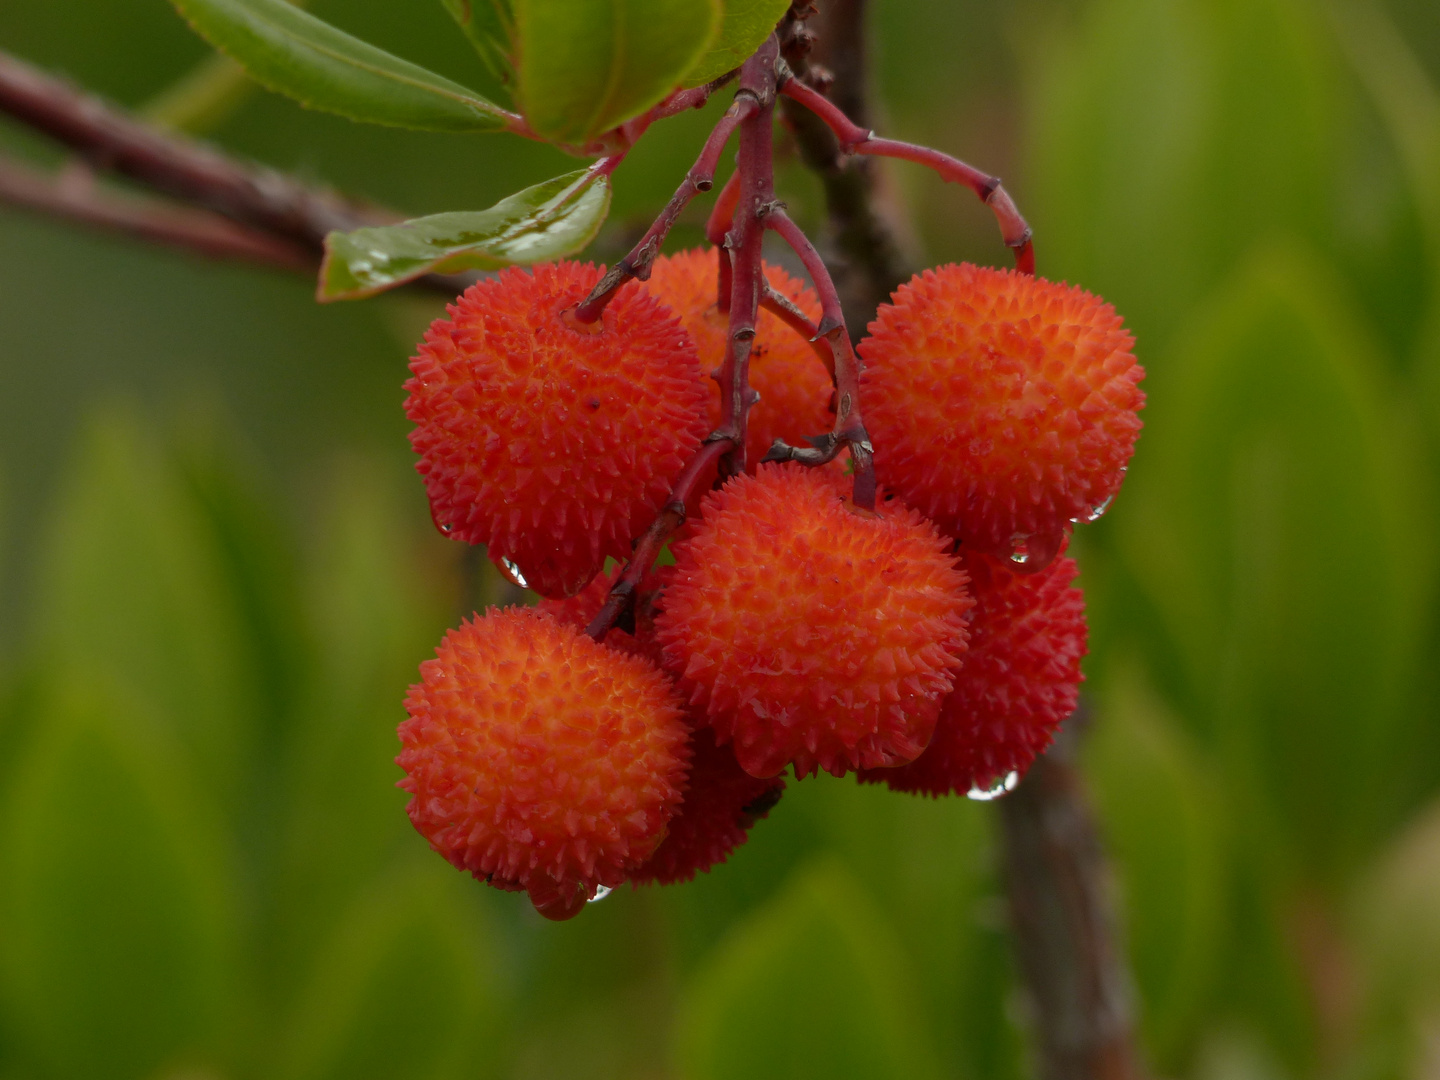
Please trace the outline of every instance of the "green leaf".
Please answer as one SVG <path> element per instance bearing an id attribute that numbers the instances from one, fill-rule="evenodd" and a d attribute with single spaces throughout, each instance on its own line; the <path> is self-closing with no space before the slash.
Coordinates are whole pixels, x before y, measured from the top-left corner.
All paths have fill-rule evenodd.
<path id="1" fill-rule="evenodd" d="M 96 693 L 94 672 L 72 668 L 61 684 L 86 689 L 53 696 L 41 710 L 40 735 L 18 768 L 0 820 L 0 911 L 6 931 L 0 938 L 0 974 L 7 1006 L 6 1027 L 39 1066 L 34 1074 L 116 1080 L 152 1075 L 177 1059 L 215 1062 L 232 1001 L 235 922 L 229 899 L 238 891 L 209 807 L 186 784 L 185 759 L 146 734 L 147 725 L 109 695 Z"/>
<path id="2" fill-rule="evenodd" d="M 927 1033 L 915 1023 L 914 986 L 899 962 L 901 951 L 893 932 L 851 875 L 836 863 L 820 861 L 799 872 L 777 898 L 724 939 L 692 983 L 681 1004 L 678 1041 L 681 1073 L 688 1080 L 712 1080 L 743 1076 L 751 1080 L 819 1075 L 832 1080 L 848 1078 L 921 1080 L 939 1075 Z"/>
<path id="3" fill-rule="evenodd" d="M 790 0 L 725 0 L 722 21 L 716 40 L 685 77 L 685 85 L 690 87 L 701 86 L 742 65 L 760 47 L 790 6 Z"/>
<path id="4" fill-rule="evenodd" d="M 709 46 L 720 26 L 720 0 L 515 0 L 519 63 L 519 96 L 527 122 L 537 132 L 558 142 L 580 145 L 642 113 L 674 90 Z"/>
<path id="5" fill-rule="evenodd" d="M 377 470 L 356 465 L 327 476 L 325 486 L 335 500 L 320 516 L 315 562 L 305 576 L 307 611 L 317 649 L 308 671 L 310 682 L 293 728 L 280 798 L 285 813 L 282 861 L 276 889 L 284 916 L 278 931 L 279 956 L 306 957 L 320 939 L 333 912 L 339 911 L 388 863 L 397 847 L 424 854 L 427 845 L 412 829 L 404 811 L 408 796 L 394 786 L 403 774 L 393 762 L 398 749 L 396 726 L 405 718 L 404 694 L 454 615 L 426 574 L 404 522 L 414 519 Z"/>
<path id="6" fill-rule="evenodd" d="M 514 78 L 513 61 L 515 30 L 515 18 L 510 0 L 442 0 L 443 4 L 461 28 L 493 75 L 508 85 Z"/>
<path id="7" fill-rule="evenodd" d="M 1165 1075 L 1178 1074 L 1218 975 L 1227 940 L 1227 874 L 1222 797 L 1216 786 L 1213 766 L 1186 736 L 1129 663 L 1114 673 L 1099 701 L 1097 729 L 1085 743 L 1085 765 L 1121 885 L 1130 959 L 1144 1005 L 1143 1018 L 1147 1044 L 1156 1067 Z"/>
<path id="8" fill-rule="evenodd" d="M 1267 838 L 1294 863 L 1271 859 L 1275 871 L 1325 880 L 1353 865 L 1402 809 L 1417 764 L 1407 752 L 1420 721 L 1408 702 L 1417 669 L 1422 614 L 1434 595 L 1434 553 L 1426 544 L 1427 499 L 1401 440 L 1402 416 L 1385 397 L 1380 362 L 1348 313 L 1349 298 L 1323 267 L 1303 256 L 1277 249 L 1252 261 L 1188 335 L 1171 383 L 1157 394 L 1117 524 L 1126 558 L 1164 618 L 1188 669 L 1188 717 L 1226 767 L 1229 799 L 1250 817 L 1250 836 Z"/>
<path id="9" fill-rule="evenodd" d="M 80 461 L 62 490 L 59 511 L 45 543 L 37 602 L 39 638 L 48 655 L 60 657 L 98 679 L 108 679 L 140 703 L 166 739 L 180 746 L 229 811 L 237 812 L 256 748 L 258 698 L 248 642 L 234 590 L 216 550 L 212 532 L 176 475 L 130 417 L 113 415 L 95 424 L 81 443 Z"/>
<path id="10" fill-rule="evenodd" d="M 504 128 L 508 113 L 471 90 L 351 36 L 282 0 L 171 0 L 201 36 L 242 65 L 255 80 L 310 107 L 364 122 L 436 131 L 479 132 Z"/>
<path id="11" fill-rule="evenodd" d="M 559 258 L 580 251 L 594 238 L 608 211 L 611 195 L 609 178 L 592 168 L 563 175 L 518 192 L 484 211 L 443 213 L 388 226 L 365 228 L 348 233 L 330 233 L 326 238 L 326 253 L 320 273 L 318 297 L 321 301 L 363 298 L 432 272 L 446 273 L 497 268 Z"/>
<path id="12" fill-rule="evenodd" d="M 1317 8 L 1289 0 L 1101 0 L 1087 5 L 1077 33 L 1055 36 L 1052 54 L 1038 60 L 1033 185 L 1025 207 L 1036 227 L 1043 274 L 1079 282 L 1112 302 L 1137 334 L 1142 362 L 1153 364 L 1195 299 L 1218 285 L 1259 236 L 1297 236 L 1325 246 L 1334 232 L 1333 179 L 1338 118 L 1330 102 L 1339 80 Z M 1133 257 L 1137 251 L 1154 252 L 1157 263 Z"/>
<path id="13" fill-rule="evenodd" d="M 427 851 L 424 867 L 379 884 L 350 906 L 328 937 L 294 1009 L 276 1076 L 284 1080 L 470 1080 L 499 1073 L 486 1059 L 494 1056 L 491 991 L 482 975 L 482 962 L 494 957 L 494 949 L 481 949 L 475 908 L 457 902 L 457 892 L 476 887 Z"/>

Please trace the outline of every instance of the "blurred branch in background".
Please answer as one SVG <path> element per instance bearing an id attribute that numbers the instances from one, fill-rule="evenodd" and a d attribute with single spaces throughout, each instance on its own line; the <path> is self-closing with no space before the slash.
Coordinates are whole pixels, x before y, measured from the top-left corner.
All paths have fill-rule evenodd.
<path id="1" fill-rule="evenodd" d="M 354 202 L 330 190 L 313 188 L 277 171 L 231 158 L 210 146 L 147 123 L 11 55 L 0 51 L 0 111 L 68 147 L 93 169 L 123 176 L 159 193 L 200 209 L 191 210 L 154 200 L 126 199 L 90 183 L 67 182 L 65 174 L 52 178 L 18 162 L 0 160 L 0 200 L 213 256 L 245 258 L 289 269 L 318 267 L 327 233 L 398 221 L 401 216 L 375 206 Z M 430 274 L 419 282 L 453 295 L 464 288 L 469 278 Z"/>
<path id="2" fill-rule="evenodd" d="M 783 117 L 793 129 L 803 162 L 819 176 L 825 192 L 830 234 L 826 254 L 841 296 L 848 325 L 862 333 L 877 308 L 911 274 L 887 218 L 900 214 L 898 208 L 880 206 L 876 163 L 864 157 L 842 157 L 836 137 L 819 117 L 792 99 L 781 98 Z M 865 128 L 869 119 L 865 0 L 829 0 L 808 22 L 791 21 L 783 54 L 797 76 L 827 95 L 854 122 Z M 803 2 L 792 5 L 792 19 L 810 4 Z"/>
<path id="3" fill-rule="evenodd" d="M 1044 1080 L 1138 1080 L 1145 1075 L 1136 1046 L 1130 977 L 1113 908 L 1113 882 L 1095 819 L 1073 757 L 1087 718 L 1077 712 L 1049 752 L 1037 761 L 1019 788 L 999 803 L 1013 945 L 1030 996 Z M 878 208 L 875 163 L 859 156 L 844 161 L 835 135 L 814 113 L 789 98 L 781 100 L 806 164 L 818 174 L 824 186 L 837 266 L 833 269 L 851 327 L 864 327 L 908 273 L 886 220 L 897 212 Z M 829 0 L 816 16 L 801 22 L 806 3 L 792 5 L 785 55 L 797 75 L 827 95 L 853 122 L 865 128 L 869 117 L 865 0 Z"/>
<path id="4" fill-rule="evenodd" d="M 1016 791 L 999 801 L 1003 838 L 1003 858 L 1013 943 L 1029 993 L 1041 1060 L 1039 1074 L 1045 1080 L 1138 1080 L 1145 1075 L 1135 1044 L 1131 983 L 1113 911 L 1113 879 L 1074 755 L 1086 722 L 1084 701 L 1047 753 L 1037 760 Z"/>

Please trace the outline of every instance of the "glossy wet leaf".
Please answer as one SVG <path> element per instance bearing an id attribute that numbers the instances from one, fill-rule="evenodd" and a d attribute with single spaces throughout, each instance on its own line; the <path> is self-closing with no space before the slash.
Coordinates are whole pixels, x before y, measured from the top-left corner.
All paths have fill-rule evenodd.
<path id="1" fill-rule="evenodd" d="M 558 142 L 580 145 L 642 113 L 677 88 L 713 41 L 720 24 L 720 0 L 514 0 L 519 57 L 518 90 L 523 112 L 532 129 Z"/>
<path id="2" fill-rule="evenodd" d="M 513 67 L 514 15 L 511 0 L 441 0 L 445 7 L 461 28 L 488 68 L 495 77 L 505 83 L 511 82 L 514 75 Z"/>
<path id="3" fill-rule="evenodd" d="M 6 796 L 0 840 L 0 910 L 6 930 L 0 940 L 0 979 L 7 1008 L 6 1025 L 38 1074 L 116 1080 L 152 1075 L 177 1059 L 214 1062 L 233 1000 L 233 898 L 237 892 L 227 859 L 229 847 L 213 829 L 217 814 L 184 768 L 184 758 L 166 746 L 120 697 L 98 693 L 92 674 L 67 668 L 62 680 L 85 691 L 52 693 L 37 722 L 38 736 L 17 768 Z"/>
<path id="4" fill-rule="evenodd" d="M 764 41 L 790 6 L 789 0 L 725 0 L 721 26 L 715 41 L 685 77 L 686 86 L 701 86 L 742 65 Z"/>
<path id="5" fill-rule="evenodd" d="M 920 1080 L 938 1075 L 928 1034 L 917 1022 L 912 1000 L 917 990 L 900 959 L 901 951 L 893 932 L 853 877 L 837 863 L 820 861 L 799 871 L 779 896 L 738 927 L 718 945 L 689 988 L 681 1005 L 678 1040 L 680 1072 L 688 1080 L 716 1080 L 740 1076 L 761 1080 L 809 1076 Z"/>
<path id="6" fill-rule="evenodd" d="M 364 122 L 436 131 L 477 132 L 498 130 L 505 125 L 505 111 L 473 91 L 354 37 L 282 0 L 171 0 L 190 23 L 208 42 L 240 63 L 258 83 L 316 109 Z"/>
<path id="7" fill-rule="evenodd" d="M 608 178 L 589 169 L 569 173 L 524 190 L 483 211 L 442 213 L 393 225 L 328 235 L 317 295 L 321 301 L 363 298 L 432 272 L 455 273 L 467 270 L 485 270 L 560 258 L 580 251 L 594 238 L 608 211 L 611 189 Z"/>

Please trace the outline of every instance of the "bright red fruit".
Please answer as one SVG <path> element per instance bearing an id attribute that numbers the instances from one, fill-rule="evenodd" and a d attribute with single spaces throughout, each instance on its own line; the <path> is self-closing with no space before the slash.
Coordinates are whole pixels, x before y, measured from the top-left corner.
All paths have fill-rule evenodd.
<path id="1" fill-rule="evenodd" d="M 965 646 L 966 578 L 934 526 L 898 502 L 882 503 L 879 514 L 858 510 L 847 500 L 843 479 L 796 465 L 762 465 L 755 476 L 739 476 L 707 496 L 692 536 L 675 546 L 676 566 L 655 625 L 667 664 L 722 743 L 731 742 L 740 765 L 753 776 L 774 776 L 792 762 L 798 778 L 822 768 L 837 775 L 854 768 L 896 765 L 912 760 L 925 747 Z"/>
<path id="2" fill-rule="evenodd" d="M 693 732 L 691 772 L 682 804 L 670 822 L 666 837 L 649 860 L 629 875 L 634 883 L 674 884 L 691 880 L 698 873 L 725 862 L 732 850 L 746 842 L 748 830 L 776 804 L 786 785 L 782 778 L 757 779 L 742 770 L 729 747 L 716 746 L 713 731 L 702 728 Z"/>
<path id="3" fill-rule="evenodd" d="M 1071 584 L 1078 573 L 1074 559 L 1061 556 L 1038 574 L 1022 575 L 1003 562 L 979 553 L 968 553 L 964 560 L 976 604 L 971 614 L 969 648 L 951 694 L 945 699 L 930 746 L 911 765 L 861 772 L 862 782 L 884 782 L 896 790 L 941 795 L 990 789 L 1012 772 L 1023 773 L 1052 740 L 1055 728 L 1075 711 L 1087 638 L 1083 594 Z"/>
<path id="4" fill-rule="evenodd" d="M 511 563 L 527 585 L 546 595 L 563 596 L 579 590 L 596 575 L 607 556 L 623 558 L 666 499 L 672 483 L 707 432 L 706 395 L 693 343 L 673 315 L 636 284 L 621 289 L 596 325 L 585 327 L 566 317 L 598 281 L 601 271 L 592 265 L 562 262 L 537 266 L 532 272 L 512 268 L 471 286 L 428 331 L 411 365 L 406 413 L 417 426 L 411 435 L 437 526 L 458 540 L 486 545 L 492 560 Z"/>
<path id="5" fill-rule="evenodd" d="M 877 478 L 968 546 L 1006 557 L 1023 544 L 1031 570 L 1047 564 L 1060 549 L 1070 522 L 1089 520 L 1103 511 L 1119 487 L 1141 426 L 1137 413 L 1145 399 L 1137 385 L 1144 373 L 1132 354 L 1133 340 L 1110 305 L 1081 289 L 1018 273 L 962 264 L 927 270 L 896 290 L 891 304 L 882 305 L 859 349 L 866 365 L 862 380 L 866 423 L 874 444 Z"/>
<path id="6" fill-rule="evenodd" d="M 414 825 L 450 863 L 504 889 L 525 889 L 542 915 L 565 919 L 577 913 L 600 886 L 615 887 L 655 853 L 686 783 L 688 748 L 681 703 L 670 681 L 648 661 L 613 650 L 530 608 L 491 611 L 448 632 L 406 699 L 409 717 L 398 730 L 404 748 L 396 760 L 408 775 L 399 785 L 413 794 L 407 810 Z"/>

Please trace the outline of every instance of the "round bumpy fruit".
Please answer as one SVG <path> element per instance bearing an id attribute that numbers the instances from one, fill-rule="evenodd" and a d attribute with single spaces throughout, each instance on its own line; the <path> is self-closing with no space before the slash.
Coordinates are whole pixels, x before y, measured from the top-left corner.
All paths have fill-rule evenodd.
<path id="1" fill-rule="evenodd" d="M 411 365 L 406 413 L 417 426 L 411 436 L 438 528 L 457 539 L 487 546 L 490 556 L 543 595 L 562 596 L 576 592 L 595 576 L 606 557 L 627 558 L 632 538 L 644 530 L 664 503 L 672 483 L 707 432 L 704 387 L 693 343 L 673 315 L 636 284 L 621 289 L 597 324 L 585 327 L 567 316 L 598 281 L 601 271 L 593 266 L 564 262 L 510 270 L 471 286 L 428 331 Z"/>
<path id="2" fill-rule="evenodd" d="M 760 309 L 750 358 L 749 383 L 760 397 L 747 416 L 746 459 L 751 472 L 778 437 L 793 445 L 803 445 L 805 437 L 828 432 L 833 425 L 831 377 L 812 345 L 771 311 Z M 697 346 L 702 370 L 708 372 L 721 367 L 728 337 L 728 316 L 717 309 L 718 267 L 716 250 L 697 248 L 656 259 L 647 283 L 648 291 L 674 311 Z M 812 290 L 779 267 L 765 266 L 765 276 L 775 290 L 795 303 L 813 322 L 820 318 L 820 305 Z M 721 418 L 720 389 L 712 380 L 709 409 L 711 427 L 718 426 Z"/>
<path id="3" fill-rule="evenodd" d="M 1056 727 L 1075 711 L 1087 636 L 1082 593 L 1071 585 L 1078 571 L 1073 558 L 1061 557 L 1040 573 L 1021 576 L 1006 564 L 983 554 L 969 552 L 964 559 L 976 605 L 971 614 L 969 649 L 953 691 L 945 701 L 930 745 L 913 763 L 899 768 L 861 772 L 862 782 L 884 782 L 896 790 L 941 795 L 993 789 L 1012 772 L 1023 773 L 1051 741 Z"/>
<path id="4" fill-rule="evenodd" d="M 1104 510 L 1118 489 L 1141 425 L 1136 414 L 1145 400 L 1137 385 L 1144 373 L 1132 354 L 1133 339 L 1111 306 L 1083 290 L 1026 275 L 963 264 L 925 271 L 897 290 L 891 304 L 883 305 L 859 349 L 866 365 L 862 379 L 867 426 L 874 442 L 877 478 L 969 546 L 1005 557 L 1023 546 L 1031 570 L 1044 566 L 1060 550 L 1069 522 L 1091 520 Z"/>
<path id="5" fill-rule="evenodd" d="M 629 876 L 633 883 L 673 884 L 691 880 L 699 872 L 705 872 L 726 860 L 731 852 L 746 841 L 749 829 L 778 802 L 786 785 L 782 778 L 756 779 L 741 769 L 729 747 L 718 746 L 710 729 L 700 728 L 692 736 L 693 755 L 688 786 L 679 809 L 669 823 L 667 835 L 650 859 Z"/>
<path id="6" fill-rule="evenodd" d="M 406 698 L 409 719 L 400 725 L 402 788 L 413 794 L 407 810 L 414 825 L 450 863 L 504 889 L 525 889 L 540 912 L 552 919 L 576 914 L 599 886 L 616 887 L 658 848 L 685 784 L 688 751 L 682 704 L 669 680 L 648 661 L 607 648 L 547 615 L 523 608 L 490 611 L 448 633 Z"/>
<path id="7" fill-rule="evenodd" d="M 706 497 L 701 520 L 689 539 L 675 547 L 676 566 L 655 625 L 667 663 L 721 742 L 732 742 L 739 765 L 756 777 L 774 776 L 792 762 L 798 777 L 823 769 L 839 776 L 852 768 L 893 766 L 910 761 L 925 748 L 965 646 L 966 578 L 933 526 L 897 501 L 882 504 L 878 514 L 859 510 L 847 501 L 843 479 L 793 465 L 762 465 L 755 476 L 739 476 Z"/>

